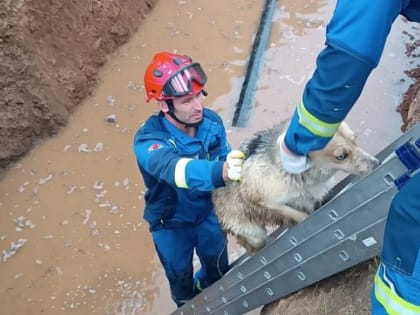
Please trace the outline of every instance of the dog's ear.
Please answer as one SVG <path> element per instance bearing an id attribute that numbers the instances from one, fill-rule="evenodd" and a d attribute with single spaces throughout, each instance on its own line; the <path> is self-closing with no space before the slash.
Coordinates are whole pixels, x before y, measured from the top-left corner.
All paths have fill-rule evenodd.
<path id="1" fill-rule="evenodd" d="M 356 135 L 355 133 L 344 120 L 340 125 L 338 129 L 338 133 L 339 131 L 344 137 L 349 139 L 352 141 L 354 141 L 356 139 Z"/>

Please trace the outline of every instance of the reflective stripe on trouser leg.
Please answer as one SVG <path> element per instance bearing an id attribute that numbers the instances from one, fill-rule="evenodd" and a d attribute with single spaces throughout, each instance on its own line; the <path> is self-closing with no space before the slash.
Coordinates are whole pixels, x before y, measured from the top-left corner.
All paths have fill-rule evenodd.
<path id="1" fill-rule="evenodd" d="M 381 305 L 388 315 L 420 315 L 420 305 L 416 305 L 405 300 L 398 294 L 394 284 L 391 280 L 387 278 L 386 273 L 386 269 L 384 265 L 381 265 L 375 277 L 374 286 L 374 297 L 378 301 L 380 305 L 373 303 L 372 314 L 374 315 L 383 314 L 383 311 L 380 307 Z"/>
<path id="2" fill-rule="evenodd" d="M 420 314 L 420 201 L 418 188 L 420 185 L 420 174 L 417 174 L 405 184 L 395 197 L 391 204 L 384 233 L 384 242 L 381 257 L 381 264 L 376 277 L 374 287 L 372 291 L 372 315 L 395 314 Z"/>
<path id="3" fill-rule="evenodd" d="M 420 172 L 406 183 L 394 198 L 391 204 L 385 228 L 383 247 L 381 257 L 382 262 L 390 269 L 394 269 L 408 275 L 412 275 L 420 245 Z"/>

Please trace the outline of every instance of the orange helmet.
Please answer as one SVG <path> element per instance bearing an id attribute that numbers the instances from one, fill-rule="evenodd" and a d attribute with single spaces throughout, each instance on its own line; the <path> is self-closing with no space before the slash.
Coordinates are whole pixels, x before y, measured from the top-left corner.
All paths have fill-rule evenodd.
<path id="1" fill-rule="evenodd" d="M 152 61 L 147 68 L 145 72 L 144 79 L 146 94 L 146 100 L 148 103 L 151 99 L 162 100 L 168 100 L 176 97 L 195 94 L 202 91 L 207 80 L 207 76 L 199 63 L 193 63 L 190 57 L 183 55 L 174 54 L 167 52 L 160 52 L 155 55 Z"/>

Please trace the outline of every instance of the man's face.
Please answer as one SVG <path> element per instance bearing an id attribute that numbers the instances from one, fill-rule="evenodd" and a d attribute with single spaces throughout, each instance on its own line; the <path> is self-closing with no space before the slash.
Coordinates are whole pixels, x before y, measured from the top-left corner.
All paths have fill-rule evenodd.
<path id="1" fill-rule="evenodd" d="M 202 106 L 203 99 L 203 95 L 201 91 L 193 95 L 189 95 L 173 99 L 174 108 L 174 112 L 177 118 L 184 122 L 189 124 L 193 124 L 199 122 L 203 119 L 203 104 Z"/>

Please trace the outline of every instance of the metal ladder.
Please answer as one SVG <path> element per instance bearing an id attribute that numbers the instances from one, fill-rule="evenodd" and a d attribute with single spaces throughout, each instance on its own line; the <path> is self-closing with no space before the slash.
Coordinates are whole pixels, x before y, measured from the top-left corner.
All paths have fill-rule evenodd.
<path id="1" fill-rule="evenodd" d="M 377 158 L 383 163 L 364 178 L 349 176 L 339 183 L 333 190 L 331 199 L 304 221 L 286 230 L 273 232 L 270 236 L 268 244 L 254 256 L 243 256 L 237 260 L 229 272 L 218 281 L 183 306 L 172 313 L 172 315 L 188 315 L 221 314 L 225 315 L 244 314 L 254 309 L 278 299 L 378 255 L 382 246 L 384 226 L 390 202 L 399 189 L 420 167 L 420 123 L 408 131 L 378 154 Z"/>

